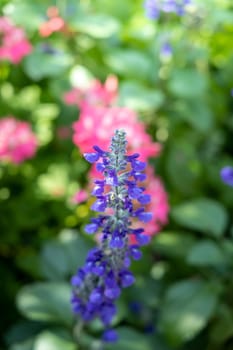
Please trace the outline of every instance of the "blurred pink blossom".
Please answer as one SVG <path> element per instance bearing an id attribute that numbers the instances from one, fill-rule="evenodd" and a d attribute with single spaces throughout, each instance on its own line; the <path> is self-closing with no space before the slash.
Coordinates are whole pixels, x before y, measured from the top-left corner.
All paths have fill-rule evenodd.
<path id="1" fill-rule="evenodd" d="M 1 39 L 0 46 L 0 60 L 8 60 L 14 64 L 18 64 L 22 59 L 23 57 L 27 55 L 32 51 L 32 47 L 26 37 L 23 29 L 15 26 L 7 17 L 0 17 L 0 35 Z"/>
<path id="2" fill-rule="evenodd" d="M 13 163 L 18 164 L 22 162 L 26 159 L 30 158 L 34 156 L 37 149 L 38 143 L 37 139 L 34 133 L 32 132 L 30 124 L 26 122 L 17 120 L 12 116 L 8 116 L 0 120 L 0 161 L 5 160 Z"/>
<path id="3" fill-rule="evenodd" d="M 62 32 L 66 34 L 70 33 L 69 32 L 69 29 L 66 22 L 64 20 L 59 14 L 59 11 L 57 7 L 56 6 L 52 6 L 47 9 L 47 14 L 48 20 L 44 22 L 40 25 L 39 32 L 42 37 L 48 37 L 55 32 Z"/>
<path id="4" fill-rule="evenodd" d="M 79 190 L 79 191 L 75 193 L 71 200 L 73 203 L 78 204 L 83 202 L 87 200 L 89 195 L 89 193 L 85 190 Z"/>
<path id="5" fill-rule="evenodd" d="M 100 105 L 107 106 L 113 104 L 116 100 L 118 92 L 118 79 L 113 75 L 109 75 L 103 85 L 99 80 L 95 80 L 91 82 L 89 88 L 75 88 L 68 92 L 64 96 L 64 101 L 69 105 L 73 105 L 71 104 L 77 105 L 81 108 L 87 105 Z"/>
<path id="6" fill-rule="evenodd" d="M 153 142 L 150 136 L 146 132 L 144 124 L 138 120 L 136 113 L 130 109 L 125 107 L 116 107 L 94 106 L 86 104 L 82 108 L 80 112 L 79 120 L 73 124 L 74 132 L 73 141 L 80 148 L 81 153 L 90 152 L 94 144 L 99 145 L 102 149 L 107 149 L 109 144 L 109 135 L 114 134 L 114 129 L 122 129 L 126 130 L 129 149 L 133 151 L 140 152 L 142 158 L 145 160 L 149 157 L 155 157 L 159 155 L 161 150 L 161 146 L 158 142 Z"/>

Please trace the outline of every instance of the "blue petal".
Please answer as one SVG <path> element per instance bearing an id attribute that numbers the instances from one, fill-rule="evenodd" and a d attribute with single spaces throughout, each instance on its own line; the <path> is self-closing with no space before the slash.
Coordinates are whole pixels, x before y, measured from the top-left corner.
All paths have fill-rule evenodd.
<path id="1" fill-rule="evenodd" d="M 97 161 L 99 158 L 99 154 L 97 153 L 84 153 L 84 157 L 89 163 L 93 163 Z"/>
<path id="2" fill-rule="evenodd" d="M 138 215 L 139 220 L 140 220 L 145 223 L 149 222 L 152 218 L 152 213 L 148 212 L 143 212 Z"/>

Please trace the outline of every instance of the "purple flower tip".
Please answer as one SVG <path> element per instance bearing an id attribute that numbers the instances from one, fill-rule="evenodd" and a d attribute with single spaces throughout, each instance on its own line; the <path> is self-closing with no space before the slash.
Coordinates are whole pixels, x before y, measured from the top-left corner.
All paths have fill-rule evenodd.
<path id="1" fill-rule="evenodd" d="M 116 342 L 118 340 L 118 336 L 116 331 L 112 329 L 110 329 L 106 330 L 103 334 L 102 339 L 106 342 Z"/>
<path id="2" fill-rule="evenodd" d="M 127 272 L 125 274 L 124 272 L 121 276 L 121 283 L 122 287 L 126 288 L 127 287 L 128 287 L 134 283 L 135 279 L 133 275 L 131 273 Z"/>
<path id="3" fill-rule="evenodd" d="M 100 212 L 104 212 L 106 208 L 106 203 L 105 199 L 97 199 L 91 207 L 92 210 Z"/>
<path id="4" fill-rule="evenodd" d="M 152 218 L 152 213 L 148 212 L 143 212 L 138 215 L 139 220 L 140 220 L 145 223 L 149 222 Z"/>
<path id="5" fill-rule="evenodd" d="M 96 232 L 98 228 L 98 225 L 94 223 L 90 224 L 87 224 L 85 227 L 85 232 L 89 234 L 92 234 Z"/>
<path id="6" fill-rule="evenodd" d="M 225 166 L 227 167 L 222 168 L 220 174 L 223 181 L 225 183 L 230 186 L 233 186 L 233 167 L 229 166 Z"/>
<path id="7" fill-rule="evenodd" d="M 148 244 L 150 240 L 150 237 L 145 235 L 138 235 L 136 236 L 137 242 L 138 242 L 140 246 Z"/>
<path id="8" fill-rule="evenodd" d="M 92 164 L 92 163 L 96 162 L 99 158 L 99 154 L 97 153 L 84 153 L 84 157 L 88 162 Z"/>
<path id="9" fill-rule="evenodd" d="M 145 195 L 141 195 L 138 199 L 139 202 L 144 205 L 149 204 L 151 200 L 151 196 L 147 194 L 143 194 Z"/>
<path id="10" fill-rule="evenodd" d="M 117 299 L 119 296 L 121 292 L 119 287 L 117 286 L 110 288 L 106 288 L 104 292 L 104 295 L 108 298 L 112 300 L 113 299 Z"/>

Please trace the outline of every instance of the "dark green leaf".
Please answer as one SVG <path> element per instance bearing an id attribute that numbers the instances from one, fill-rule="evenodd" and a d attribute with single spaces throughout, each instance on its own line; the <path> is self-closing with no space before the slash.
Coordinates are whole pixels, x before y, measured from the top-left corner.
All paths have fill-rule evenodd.
<path id="1" fill-rule="evenodd" d="M 224 231 L 227 221 L 227 214 L 224 207 L 219 203 L 211 199 L 205 198 L 199 198 L 181 204 L 174 207 L 171 214 L 175 221 L 185 227 L 205 233 L 218 237 L 223 235 Z"/>
<path id="2" fill-rule="evenodd" d="M 221 265 L 226 262 L 226 260 L 223 252 L 219 246 L 214 242 L 210 240 L 202 240 L 202 241 L 195 244 L 189 253 L 188 258 L 187 256 L 187 261 L 191 264 L 199 266 L 210 266 Z"/>
<path id="3" fill-rule="evenodd" d="M 184 258 L 189 252 L 192 248 L 195 243 L 195 239 L 188 233 L 177 232 L 171 231 L 163 232 L 162 232 L 158 235 L 157 235 L 153 241 L 153 248 L 154 246 L 156 252 L 163 253 L 166 255 L 175 257 L 179 257 Z"/>
<path id="4" fill-rule="evenodd" d="M 63 283 L 54 283 L 37 283 L 23 287 L 20 291 L 17 296 L 17 306 L 21 313 L 28 318 L 33 320 L 42 321 L 48 321 L 65 324 L 66 325 L 71 325 L 73 318 L 70 304 L 71 288 L 69 284 Z"/>
<path id="5" fill-rule="evenodd" d="M 192 339 L 196 335 L 206 326 L 210 318 L 213 314 L 217 303 L 217 291 L 209 284 L 200 280 L 186 280 L 175 284 L 168 289 L 165 298 L 164 302 L 161 307 L 161 313 L 160 328 L 171 344 L 177 346 L 188 340 Z"/>

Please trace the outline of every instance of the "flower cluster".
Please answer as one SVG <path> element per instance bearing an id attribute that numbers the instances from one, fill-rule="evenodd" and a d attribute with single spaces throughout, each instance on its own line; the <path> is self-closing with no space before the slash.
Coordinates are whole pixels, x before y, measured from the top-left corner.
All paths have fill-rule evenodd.
<path id="1" fill-rule="evenodd" d="M 220 174 L 223 181 L 225 183 L 228 185 L 233 187 L 233 167 L 229 166 L 225 166 L 227 167 L 222 168 L 221 173 L 222 174 Z"/>
<path id="2" fill-rule="evenodd" d="M 4 17 L 0 17 L 0 35 L 1 39 L 0 44 L 0 60 L 7 60 L 13 63 L 13 64 L 17 64 L 21 61 L 23 57 L 27 55 L 33 50 L 31 45 L 25 36 L 24 30 L 12 24 L 12 23 L 8 18 Z"/>
<path id="3" fill-rule="evenodd" d="M 146 12 L 147 17 L 151 19 L 155 19 L 159 18 L 161 12 L 168 13 L 174 13 L 180 16 L 184 15 L 185 11 L 186 11 L 187 5 L 191 4 L 191 0 L 146 0 L 144 5 Z"/>
<path id="4" fill-rule="evenodd" d="M 6 117 L 0 120 L 0 160 L 8 161 L 13 163 L 18 164 L 22 162 L 26 159 L 33 157 L 36 151 L 38 143 L 35 134 L 32 132 L 31 127 L 27 122 L 17 120 L 13 117 Z"/>
<path id="5" fill-rule="evenodd" d="M 138 160 L 139 154 L 126 155 L 126 145 L 125 132 L 117 129 L 112 139 L 109 153 L 104 151 L 97 146 L 93 147 L 95 152 L 84 154 L 85 159 L 91 163 L 96 163 L 97 170 L 104 175 L 104 180 L 95 180 L 95 186 L 92 192 L 96 199 L 92 206 L 92 210 L 103 213 L 92 219 L 85 229 L 88 234 L 98 233 L 101 235 L 100 242 L 100 246 L 90 251 L 87 257 L 84 267 L 78 270 L 77 274 L 72 279 L 73 290 L 72 303 L 74 312 L 81 315 L 82 319 L 87 323 L 97 317 L 101 320 L 106 329 L 103 335 L 104 341 L 115 341 L 117 338 L 115 331 L 109 328 L 116 311 L 115 301 L 120 296 L 122 288 L 126 288 L 133 284 L 135 279 L 129 269 L 131 257 L 136 260 L 141 258 L 140 246 L 148 243 L 149 238 L 145 233 L 143 228 L 134 228 L 132 225 L 132 218 L 138 218 L 142 223 L 149 222 L 152 218 L 152 214 L 146 211 L 145 207 L 151 200 L 149 195 L 144 193 L 145 189 L 140 183 L 146 179 L 144 171 L 146 167 L 146 163 Z M 129 239 L 133 235 L 137 242 L 133 245 L 129 245 Z M 133 205 L 135 200 L 138 202 L 138 206 Z"/>
<path id="6" fill-rule="evenodd" d="M 161 151 L 161 144 L 152 141 L 151 138 L 146 132 L 144 124 L 138 120 L 137 114 L 131 109 L 114 105 L 118 96 L 118 83 L 115 76 L 109 76 L 104 84 L 102 84 L 96 80 L 86 89 L 74 89 L 64 95 L 65 103 L 78 105 L 80 111 L 79 120 L 73 124 L 74 132 L 73 141 L 79 148 L 82 153 L 89 152 L 91 151 L 93 143 L 99 144 L 105 149 L 108 145 L 109 134 L 113 134 L 114 130 L 124 128 L 127 133 L 128 143 L 128 148 L 133 151 L 140 150 L 141 157 L 146 160 L 150 157 L 154 157 L 159 155 Z"/>
<path id="7" fill-rule="evenodd" d="M 68 92 L 64 94 L 64 99 L 66 103 L 72 105 L 72 104 L 77 105 L 81 108 L 86 105 L 98 106 L 99 105 L 106 106 L 110 106 L 116 101 L 118 92 L 118 79 L 113 75 L 109 75 L 103 85 L 98 79 L 91 82 L 88 87 L 84 88 L 74 88 Z"/>
<path id="8" fill-rule="evenodd" d="M 141 149 L 141 156 L 145 161 L 148 157 L 157 156 L 161 150 L 161 144 L 152 142 L 151 137 L 146 133 L 144 124 L 138 121 L 136 113 L 130 109 L 125 107 L 111 106 L 113 107 L 95 106 L 86 104 L 81 110 L 80 113 L 79 120 L 73 124 L 74 132 L 73 141 L 79 148 L 82 153 L 91 151 L 93 143 L 99 143 L 104 148 L 106 148 L 108 144 L 108 135 L 114 132 L 114 130 L 123 128 L 126 130 L 129 144 L 129 149 L 133 151 Z"/>
<path id="9" fill-rule="evenodd" d="M 48 8 L 47 12 L 47 16 L 48 20 L 42 23 L 39 29 L 39 32 L 42 37 L 48 37 L 55 32 L 62 32 L 66 34 L 69 33 L 69 30 L 67 25 L 63 18 L 59 15 L 59 11 L 57 7 L 56 6 L 52 6 Z"/>

